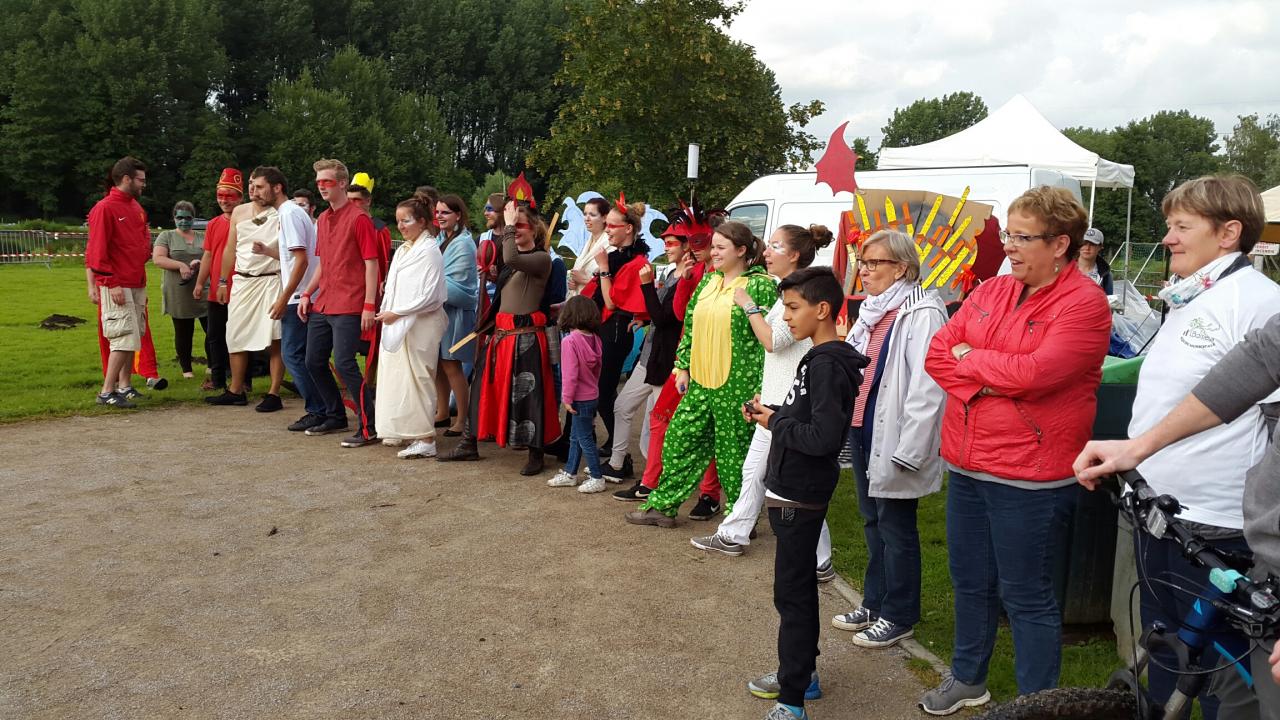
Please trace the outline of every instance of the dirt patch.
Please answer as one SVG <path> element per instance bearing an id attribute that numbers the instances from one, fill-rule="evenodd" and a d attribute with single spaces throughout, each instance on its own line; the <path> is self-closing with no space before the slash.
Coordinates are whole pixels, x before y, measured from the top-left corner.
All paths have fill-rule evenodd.
<path id="1" fill-rule="evenodd" d="M 42 329 L 49 330 L 62 330 L 71 329 L 87 321 L 82 318 L 60 314 L 52 314 L 41 321 L 39 325 Z"/>
<path id="2" fill-rule="evenodd" d="M 0 470 L 0 636 L 6 639 L 0 671 L 0 718 L 422 718 L 579 718 L 762 717 L 770 705 L 745 693 L 744 681 L 774 667 L 777 620 L 771 602 L 773 539 L 763 522 L 761 536 L 744 558 L 711 557 L 689 546 L 688 538 L 713 526 L 684 520 L 675 531 L 625 525 L 620 514 L 630 507 L 605 495 L 586 496 L 517 475 L 524 456 L 484 445 L 485 462 L 455 464 L 397 460 L 391 448 L 340 449 L 337 437 L 309 438 L 281 430 L 294 414 L 259 415 L 250 408 L 185 408 L 7 426 L 5 467 Z M 900 652 L 854 648 L 846 633 L 825 626 L 819 665 L 827 697 L 810 705 L 815 718 L 918 718 L 914 703 L 921 689 Z M 823 619 L 848 608 L 833 591 L 823 588 Z"/>

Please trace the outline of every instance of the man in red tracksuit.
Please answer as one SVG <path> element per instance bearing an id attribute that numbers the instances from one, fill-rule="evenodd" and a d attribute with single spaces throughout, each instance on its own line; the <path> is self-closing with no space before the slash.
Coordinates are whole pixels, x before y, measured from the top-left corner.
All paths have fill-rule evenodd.
<path id="1" fill-rule="evenodd" d="M 101 391 L 97 397 L 97 404 L 120 408 L 134 407 L 131 399 L 142 396 L 131 385 L 133 355 L 141 348 L 146 319 L 146 263 L 152 251 L 146 213 L 137 200 L 146 184 L 146 169 L 144 164 L 132 157 L 123 157 L 112 166 L 110 177 L 113 187 L 92 209 L 88 218 L 89 238 L 86 250 L 86 263 L 99 290 L 100 321 L 111 350 Z"/>

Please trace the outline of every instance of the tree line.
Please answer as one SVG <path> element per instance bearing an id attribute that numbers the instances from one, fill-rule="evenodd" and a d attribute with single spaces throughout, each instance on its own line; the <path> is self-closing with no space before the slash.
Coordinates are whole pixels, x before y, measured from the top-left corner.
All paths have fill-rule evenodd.
<path id="1" fill-rule="evenodd" d="M 164 218 L 176 199 L 192 199 L 203 214 L 216 212 L 212 187 L 223 166 L 278 165 L 295 185 L 308 185 L 314 159 L 334 156 L 375 177 L 374 204 L 384 212 L 424 182 L 469 197 L 525 169 L 539 194 L 586 187 L 669 201 L 683 186 L 686 143 L 703 142 L 705 190 L 725 200 L 752 176 L 808 162 L 817 142 L 801 129 L 821 104 L 784 107 L 776 80 L 750 47 L 729 39 L 723 29 L 741 6 L 718 0 L 260 0 L 252 4 L 227 0 L 0 0 L 5 23 L 0 26 L 0 151 L 4 156 L 0 209 L 10 215 L 79 218 L 102 193 L 106 167 L 123 154 L 135 155 L 149 165 L 148 210 Z"/>

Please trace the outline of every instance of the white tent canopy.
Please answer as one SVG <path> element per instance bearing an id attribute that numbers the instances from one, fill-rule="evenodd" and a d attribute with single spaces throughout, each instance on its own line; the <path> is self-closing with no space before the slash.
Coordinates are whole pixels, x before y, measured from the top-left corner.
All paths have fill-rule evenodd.
<path id="1" fill-rule="evenodd" d="M 1026 98 L 1019 94 L 970 128 L 933 142 L 904 148 L 881 148 L 878 159 L 878 169 L 954 167 L 1006 165 L 1026 165 L 1060 172 L 1094 187 L 1133 188 L 1134 170 L 1132 166 L 1111 162 L 1080 146 L 1061 133 Z"/>
<path id="2" fill-rule="evenodd" d="M 1267 223 L 1280 223 L 1280 186 L 1276 186 L 1261 193 L 1264 204 L 1266 219 Z"/>

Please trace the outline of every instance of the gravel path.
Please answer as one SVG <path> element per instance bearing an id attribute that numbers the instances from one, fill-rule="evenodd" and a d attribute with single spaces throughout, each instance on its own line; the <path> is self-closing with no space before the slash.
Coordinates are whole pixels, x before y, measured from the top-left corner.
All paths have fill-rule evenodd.
<path id="1" fill-rule="evenodd" d="M 483 446 L 486 462 L 457 464 L 397 460 L 391 448 L 340 449 L 335 438 L 306 438 L 281 429 L 297 412 L 262 416 L 248 408 L 185 408 L 6 426 L 0 496 L 0 718 L 759 718 L 770 706 L 746 694 L 743 682 L 774 666 L 777 619 L 771 604 L 772 537 L 762 521 L 762 536 L 744 558 L 711 557 L 690 547 L 688 538 L 713 526 L 684 520 L 676 530 L 628 526 L 620 516 L 629 507 L 604 495 L 588 496 L 517 476 L 524 455 Z M 819 664 L 827 697 L 810 705 L 814 718 L 915 718 L 920 685 L 906 669 L 903 652 L 856 649 L 845 634 L 826 625 Z M 822 589 L 823 619 L 847 608 L 831 589 Z"/>

